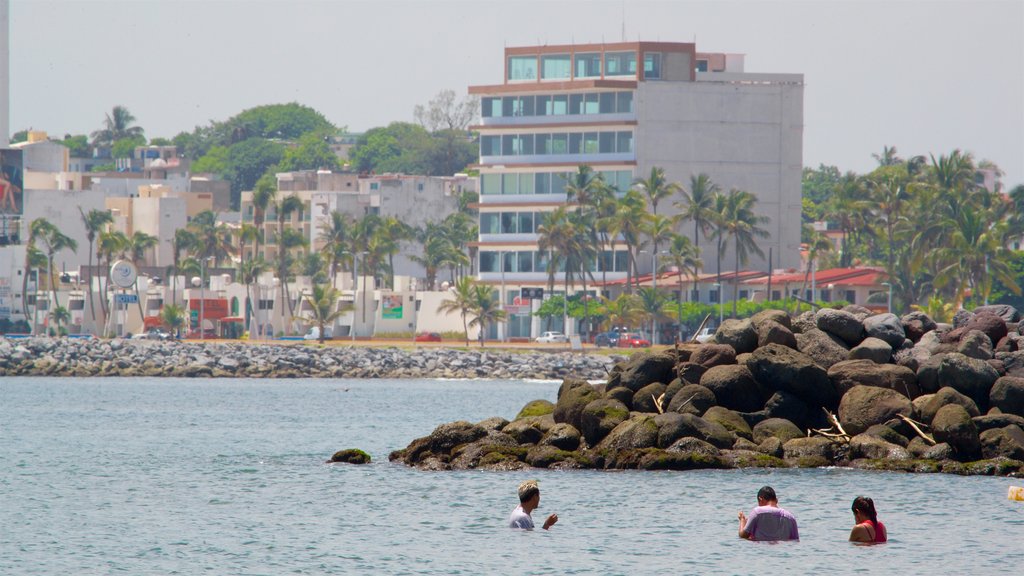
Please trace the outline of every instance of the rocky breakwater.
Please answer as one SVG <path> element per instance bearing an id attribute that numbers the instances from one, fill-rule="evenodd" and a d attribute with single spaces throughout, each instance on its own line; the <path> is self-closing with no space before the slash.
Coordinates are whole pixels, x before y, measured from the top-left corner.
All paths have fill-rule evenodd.
<path id="1" fill-rule="evenodd" d="M 560 379 L 574 374 L 591 379 L 604 379 L 616 360 L 605 356 L 573 353 L 516 353 L 481 350 L 465 351 L 436 348 L 403 349 L 364 347 L 322 347 L 302 345 L 264 345 L 245 343 L 159 342 L 143 340 L 54 339 L 50 338 L 0 339 L 0 376 L 135 377 L 165 377 L 354 378 L 481 378 L 504 379 Z"/>
<path id="2" fill-rule="evenodd" d="M 551 468 L 660 469 L 847 466 L 870 469 L 967 474 L 1024 475 L 1024 340 L 1018 312 L 1010 307 L 988 307 L 958 314 L 952 325 L 939 325 L 922 313 L 874 315 L 859 306 L 810 312 L 793 319 L 782 311 L 767 311 L 745 320 L 725 321 L 710 344 L 688 344 L 663 352 L 640 352 L 615 366 L 604 384 L 592 385 L 579 376 L 563 379 L 555 404 L 542 399 L 528 403 L 512 421 L 497 416 L 477 423 L 461 421 L 440 425 L 430 434 L 389 455 L 391 460 L 430 470 Z"/>

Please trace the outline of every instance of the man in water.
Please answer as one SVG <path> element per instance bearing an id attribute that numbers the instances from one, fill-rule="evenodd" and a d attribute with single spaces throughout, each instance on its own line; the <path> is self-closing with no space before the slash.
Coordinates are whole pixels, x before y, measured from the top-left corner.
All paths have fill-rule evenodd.
<path id="1" fill-rule="evenodd" d="M 537 480 L 528 480 L 521 483 L 518 489 L 518 493 L 520 504 L 513 511 L 510 517 L 510 528 L 530 530 L 534 529 L 534 523 L 531 515 L 532 511 L 539 507 L 540 493 Z M 543 529 L 547 530 L 559 520 L 557 514 L 551 514 L 544 522 Z"/>
<path id="2" fill-rule="evenodd" d="M 791 513 L 779 507 L 774 489 L 769 486 L 764 486 L 759 491 L 757 495 L 758 506 L 753 509 L 748 517 L 741 510 L 738 514 L 739 524 L 738 534 L 740 538 L 758 541 L 776 541 L 799 540 L 797 521 Z"/>

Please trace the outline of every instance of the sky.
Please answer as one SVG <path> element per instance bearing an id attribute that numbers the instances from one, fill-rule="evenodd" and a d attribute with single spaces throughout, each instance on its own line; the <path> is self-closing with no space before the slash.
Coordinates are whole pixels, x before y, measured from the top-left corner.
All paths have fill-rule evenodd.
<path id="1" fill-rule="evenodd" d="M 446 88 L 465 95 L 468 86 L 502 83 L 503 47 L 630 40 L 696 42 L 698 51 L 746 54 L 746 72 L 804 74 L 804 166 L 824 164 L 863 173 L 877 166 L 872 154 L 894 145 L 900 156 L 947 154 L 957 148 L 1001 167 L 1005 188 L 1024 183 L 1024 0 L 749 1 L 414 0 L 11 0 L 10 130 L 33 128 L 57 136 L 94 132 L 114 105 L 127 106 L 149 137 L 166 137 L 230 117 L 253 106 L 294 101 L 317 109 L 335 124 L 357 132 L 396 121 L 413 121 L 413 109 Z"/>

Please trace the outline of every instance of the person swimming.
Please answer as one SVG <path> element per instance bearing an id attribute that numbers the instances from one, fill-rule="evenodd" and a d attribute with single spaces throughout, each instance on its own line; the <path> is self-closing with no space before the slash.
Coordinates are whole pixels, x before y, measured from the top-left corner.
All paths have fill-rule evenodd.
<path id="1" fill-rule="evenodd" d="M 866 543 L 883 543 L 887 541 L 887 532 L 884 524 L 878 521 L 875 507 L 871 498 L 859 496 L 854 499 L 851 507 L 856 523 L 851 532 L 849 540 L 853 542 Z"/>

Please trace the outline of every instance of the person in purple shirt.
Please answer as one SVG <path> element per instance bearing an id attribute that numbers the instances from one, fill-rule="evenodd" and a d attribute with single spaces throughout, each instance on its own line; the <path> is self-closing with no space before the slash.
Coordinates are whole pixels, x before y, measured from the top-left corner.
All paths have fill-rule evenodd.
<path id="1" fill-rule="evenodd" d="M 740 538 L 758 541 L 776 541 L 799 540 L 797 521 L 791 513 L 779 507 L 777 497 L 773 488 L 769 486 L 763 486 L 759 491 L 757 495 L 758 506 L 753 509 L 747 517 L 741 510 L 738 514 L 739 524 L 738 534 Z"/>

